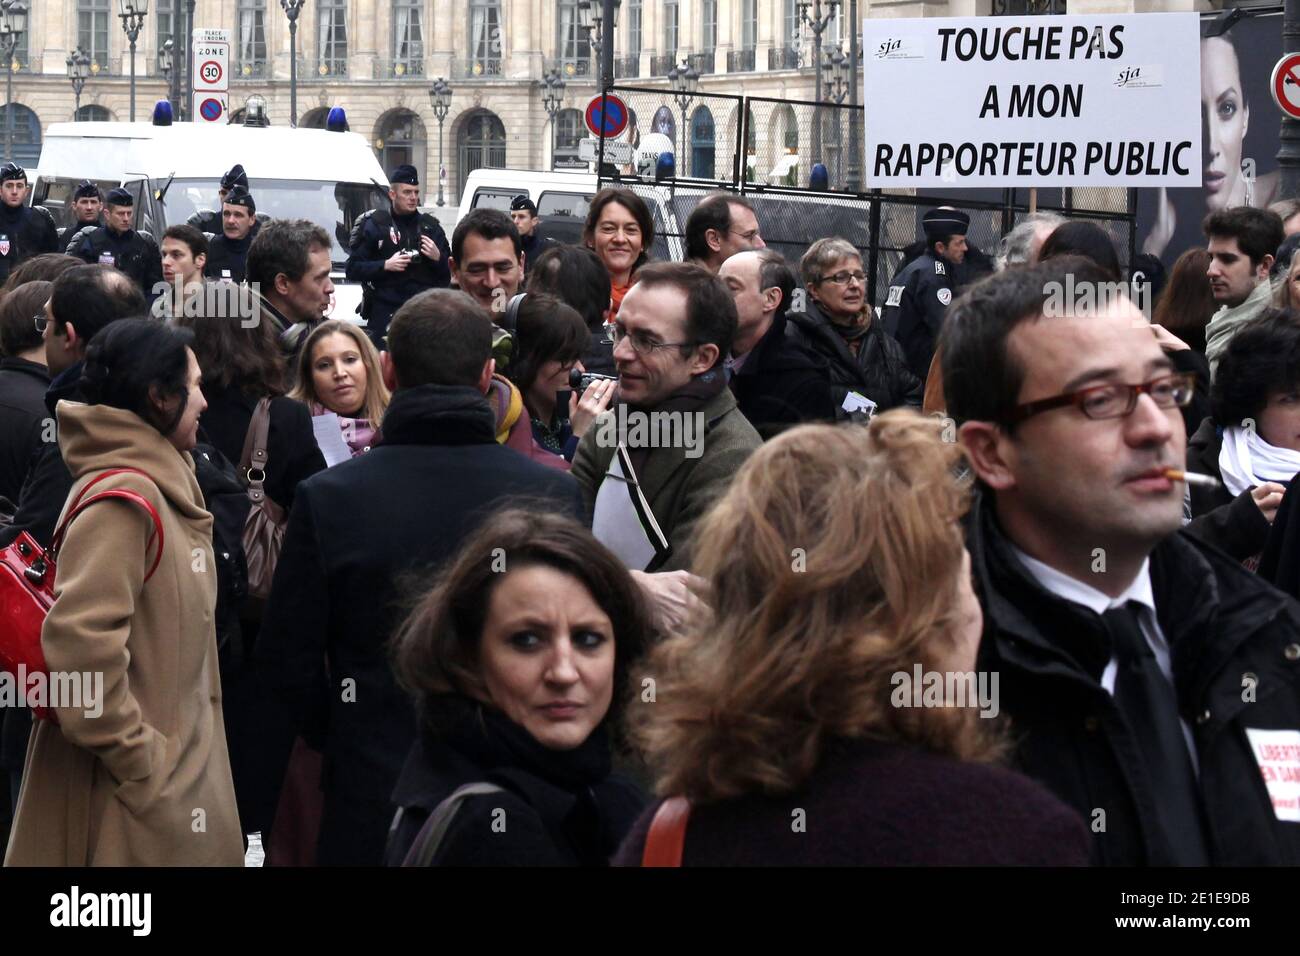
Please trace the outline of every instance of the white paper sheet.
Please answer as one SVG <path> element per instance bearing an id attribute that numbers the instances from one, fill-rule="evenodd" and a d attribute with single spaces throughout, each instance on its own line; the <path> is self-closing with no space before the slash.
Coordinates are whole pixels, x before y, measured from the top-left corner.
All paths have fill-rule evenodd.
<path id="1" fill-rule="evenodd" d="M 329 467 L 351 458 L 351 450 L 343 438 L 338 414 L 330 412 L 312 417 L 313 429 L 316 441 Z"/>

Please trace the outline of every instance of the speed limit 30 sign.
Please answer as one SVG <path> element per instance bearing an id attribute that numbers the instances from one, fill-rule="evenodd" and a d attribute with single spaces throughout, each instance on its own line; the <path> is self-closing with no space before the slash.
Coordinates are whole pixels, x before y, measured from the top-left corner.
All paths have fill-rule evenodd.
<path id="1" fill-rule="evenodd" d="M 229 66 L 231 30 L 196 29 L 193 33 L 193 93 L 227 92 L 229 88 Z"/>

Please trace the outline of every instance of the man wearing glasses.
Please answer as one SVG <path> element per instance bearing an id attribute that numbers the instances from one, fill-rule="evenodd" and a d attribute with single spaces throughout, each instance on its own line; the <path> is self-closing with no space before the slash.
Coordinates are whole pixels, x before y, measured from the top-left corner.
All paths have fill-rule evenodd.
<path id="1" fill-rule="evenodd" d="M 691 535 L 695 525 L 762 441 L 728 389 L 723 361 L 730 352 L 737 327 L 737 311 L 726 285 L 701 267 L 686 263 L 653 263 L 642 267 L 623 301 L 613 328 L 613 356 L 619 376 L 617 406 L 602 415 L 584 434 L 571 467 L 593 520 L 593 533 L 624 561 L 652 600 L 661 630 L 670 631 L 680 622 L 693 597 L 688 589 Z"/>
<path id="2" fill-rule="evenodd" d="M 949 206 L 926 211 L 922 221 L 926 247 L 923 253 L 903 266 L 891 281 L 882 313 L 885 330 L 895 337 L 903 347 L 910 371 L 924 384 L 927 378 L 937 339 L 949 305 L 954 297 L 954 269 L 964 261 L 967 249 L 966 235 L 970 221 L 968 215 Z"/>
<path id="3" fill-rule="evenodd" d="M 945 326 L 941 351 L 946 396 L 978 487 L 966 528 L 973 574 L 986 619 L 978 666 L 1000 675 L 1001 705 L 1016 729 L 1016 762 L 1078 810 L 1094 834 L 1093 862 L 1109 865 L 1236 865 L 1300 863 L 1300 815 L 1279 786 L 1272 764 L 1300 747 L 1300 607 L 1220 552 L 1181 532 L 1185 435 L 1180 409 L 1192 398 L 1191 376 L 1177 372 L 1142 313 L 1123 296 L 1088 311 L 1046 305 L 1053 285 L 1106 280 L 1087 260 L 1068 258 L 1000 273 L 963 296 Z"/>
<path id="4" fill-rule="evenodd" d="M 766 248 L 753 208 L 743 197 L 729 194 L 717 194 L 707 198 L 696 206 L 688 218 L 685 229 L 686 259 L 699 265 L 716 275 L 725 261 L 736 253 Z"/>

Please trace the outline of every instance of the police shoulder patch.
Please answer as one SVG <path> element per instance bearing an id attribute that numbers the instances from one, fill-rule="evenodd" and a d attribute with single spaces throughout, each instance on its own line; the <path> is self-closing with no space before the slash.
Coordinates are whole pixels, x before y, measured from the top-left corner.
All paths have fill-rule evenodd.
<path id="1" fill-rule="evenodd" d="M 942 288 L 937 291 L 937 297 L 941 304 L 945 306 L 950 304 L 952 297 L 952 293 L 950 289 L 946 288 Z"/>
<path id="2" fill-rule="evenodd" d="M 944 265 L 941 261 L 935 260 L 935 274 L 940 275 L 946 275 L 946 271 Z"/>
<path id="3" fill-rule="evenodd" d="M 904 286 L 899 285 L 889 287 L 888 297 L 885 304 L 887 306 L 900 306 L 902 296 L 905 290 Z"/>

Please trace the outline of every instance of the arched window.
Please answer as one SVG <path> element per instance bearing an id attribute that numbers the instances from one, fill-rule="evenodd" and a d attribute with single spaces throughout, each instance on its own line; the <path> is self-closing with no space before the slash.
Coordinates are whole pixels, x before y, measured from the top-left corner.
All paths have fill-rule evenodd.
<path id="1" fill-rule="evenodd" d="M 578 153 L 579 145 L 583 137 L 584 123 L 582 112 L 577 109 L 563 109 L 556 114 L 555 121 L 552 169 L 587 169 L 587 163 L 579 158 Z"/>
<path id="2" fill-rule="evenodd" d="M 300 128 L 321 129 L 325 129 L 330 107 L 318 107 L 310 110 L 303 114 L 298 124 Z"/>
<path id="3" fill-rule="evenodd" d="M 497 115 L 487 110 L 479 110 L 468 117 L 461 125 L 458 136 L 459 168 L 459 180 L 460 192 L 464 191 L 470 171 L 480 168 L 504 168 L 506 164 L 506 138 L 504 126 Z"/>
<path id="4" fill-rule="evenodd" d="M 113 119 L 109 110 L 103 106 L 92 104 L 81 106 L 74 116 L 76 121 L 103 122 L 108 122 Z"/>
<path id="5" fill-rule="evenodd" d="M 709 179 L 714 178 L 715 166 L 715 136 L 713 115 L 707 106 L 700 106 L 694 112 L 691 123 L 691 174 L 694 178 Z"/>
<path id="6" fill-rule="evenodd" d="M 375 147 L 380 164 L 386 173 L 399 165 L 408 164 L 413 165 L 419 174 L 423 185 L 425 180 L 427 139 L 424 125 L 418 115 L 409 110 L 400 108 L 392 110 L 380 117 L 377 127 Z"/>
<path id="7" fill-rule="evenodd" d="M 5 158 L 25 167 L 36 165 L 41 154 L 41 125 L 38 117 L 31 109 L 20 104 L 0 106 L 0 137 L 4 137 L 4 131 L 8 122 L 8 112 L 11 107 L 13 111 L 13 155 Z"/>

